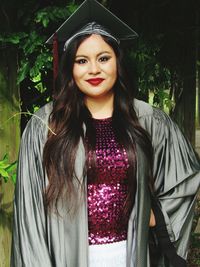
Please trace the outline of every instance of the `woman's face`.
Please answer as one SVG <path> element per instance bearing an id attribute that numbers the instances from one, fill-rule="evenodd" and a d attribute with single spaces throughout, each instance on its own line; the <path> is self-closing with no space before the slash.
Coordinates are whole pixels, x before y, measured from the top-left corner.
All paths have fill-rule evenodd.
<path id="1" fill-rule="evenodd" d="M 115 83 L 117 76 L 117 67 L 116 56 L 114 51 L 111 46 L 106 43 L 100 35 L 93 34 L 83 41 L 78 48 L 76 55 L 74 64 L 73 69 L 73 76 L 76 83 L 80 90 L 80 91 L 84 93 L 86 98 L 91 99 L 96 99 L 103 98 L 113 93 L 113 87 Z"/>

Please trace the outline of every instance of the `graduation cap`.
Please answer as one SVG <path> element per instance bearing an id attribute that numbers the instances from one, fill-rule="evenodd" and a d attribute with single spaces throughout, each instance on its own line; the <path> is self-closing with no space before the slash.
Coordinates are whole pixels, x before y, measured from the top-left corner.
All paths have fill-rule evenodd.
<path id="1" fill-rule="evenodd" d="M 95 0 L 85 0 L 73 14 L 56 30 L 58 41 L 65 42 L 69 38 L 77 31 L 89 22 L 94 21 L 101 25 L 110 30 L 110 32 L 120 40 L 130 40 L 134 39 L 139 36 L 135 31 L 126 24 L 111 12 L 98 2 Z M 53 33 L 46 42 L 48 45 L 53 43 L 54 34 Z"/>
<path id="2" fill-rule="evenodd" d="M 53 44 L 54 61 L 58 61 L 58 43 L 65 43 L 69 39 L 73 37 L 77 32 L 87 24 L 91 22 L 95 22 L 104 27 L 117 39 L 121 41 L 125 41 L 132 40 L 138 37 L 138 34 L 131 28 L 111 12 L 98 2 L 95 0 L 85 0 L 78 8 L 50 37 L 46 42 L 48 44 Z M 58 64 L 54 63 L 54 77 L 57 76 L 57 72 Z"/>

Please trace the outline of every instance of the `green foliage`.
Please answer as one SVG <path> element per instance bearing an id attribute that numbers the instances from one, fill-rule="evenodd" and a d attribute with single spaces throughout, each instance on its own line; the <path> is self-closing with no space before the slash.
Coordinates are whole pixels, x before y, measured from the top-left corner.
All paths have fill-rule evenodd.
<path id="1" fill-rule="evenodd" d="M 138 83 L 139 89 L 142 94 L 147 96 L 148 99 L 150 93 L 154 95 L 152 100 L 153 104 L 158 106 L 164 108 L 164 107 L 170 109 L 173 107 L 173 101 L 171 100 L 169 92 L 171 84 L 170 82 L 171 76 L 169 69 L 168 69 L 160 63 L 158 59 L 159 55 L 162 36 L 157 36 L 154 41 L 150 43 L 145 40 L 141 37 L 138 42 L 138 46 L 136 50 L 132 51 L 130 54 L 131 58 L 135 61 L 137 67 L 137 71 L 139 74 Z"/>
<path id="2" fill-rule="evenodd" d="M 17 82 L 19 84 L 26 79 L 28 79 L 36 85 L 35 87 L 38 91 L 42 93 L 46 90 L 46 86 L 45 81 L 42 77 L 46 75 L 52 68 L 52 53 L 50 49 L 45 45 L 45 42 L 55 29 L 78 7 L 73 2 L 65 6 L 48 6 L 44 8 L 39 8 L 33 7 L 36 9 L 33 14 L 27 13 L 26 9 L 22 9 L 18 10 L 18 16 L 23 19 L 24 31 L 19 32 L 15 32 L 0 34 L 0 39 L 1 43 L 6 45 L 9 44 L 14 46 L 18 49 L 19 53 L 19 66 Z M 39 81 L 34 79 L 40 77 Z M 53 29 L 52 31 L 52 25 L 54 25 Z M 45 75 L 41 75 L 42 72 Z M 39 82 L 41 84 L 38 86 Z M 30 9 L 26 7 L 28 10 Z"/>
<path id="3" fill-rule="evenodd" d="M 17 163 L 16 161 L 11 163 L 9 163 L 9 161 L 8 154 L 5 154 L 3 158 L 2 159 L 1 161 L 0 159 L 0 180 L 3 179 L 5 183 L 6 182 L 10 179 L 14 184 L 16 181 L 16 171 Z"/>
<path id="4" fill-rule="evenodd" d="M 3 43 L 7 43 L 14 44 L 14 45 L 18 44 L 29 35 L 24 32 L 18 32 L 18 33 L 2 34 L 0 36 L 0 41 Z"/>
<path id="5" fill-rule="evenodd" d="M 61 19 L 65 19 L 71 15 L 77 7 L 78 6 L 72 3 L 65 7 L 64 8 L 53 6 L 55 7 L 47 7 L 37 12 L 35 18 L 35 22 L 38 23 L 42 24 L 44 28 L 47 28 L 50 22 L 56 22 Z"/>
<path id="6" fill-rule="evenodd" d="M 43 69 L 49 69 L 51 68 L 51 64 L 52 58 L 50 52 L 44 45 L 45 41 L 45 37 L 40 35 L 36 31 L 32 31 L 27 36 L 25 40 L 19 44 L 19 48 L 21 49 L 21 59 L 20 66 L 18 74 L 18 83 L 22 82 L 25 78 L 29 77 L 33 80 L 35 76 L 38 76 Z"/>

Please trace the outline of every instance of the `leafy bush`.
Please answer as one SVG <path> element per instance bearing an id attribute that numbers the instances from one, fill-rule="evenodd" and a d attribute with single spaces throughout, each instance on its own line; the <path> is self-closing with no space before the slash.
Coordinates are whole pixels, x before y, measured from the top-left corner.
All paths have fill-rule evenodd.
<path id="1" fill-rule="evenodd" d="M 16 175 L 17 161 L 15 161 L 11 163 L 10 164 L 8 154 L 5 154 L 3 158 L 2 159 L 1 161 L 0 159 L 0 180 L 4 179 L 4 182 L 8 182 L 8 180 L 11 180 L 15 185 L 16 179 Z"/>

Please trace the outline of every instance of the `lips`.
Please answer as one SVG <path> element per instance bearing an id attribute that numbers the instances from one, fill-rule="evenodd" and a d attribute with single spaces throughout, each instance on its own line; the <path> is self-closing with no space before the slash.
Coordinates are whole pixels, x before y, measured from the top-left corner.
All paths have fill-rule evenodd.
<path id="1" fill-rule="evenodd" d="M 102 78 L 94 78 L 86 80 L 87 82 L 94 86 L 96 86 L 100 84 L 100 83 L 104 81 L 104 79 Z"/>

